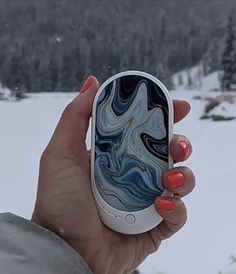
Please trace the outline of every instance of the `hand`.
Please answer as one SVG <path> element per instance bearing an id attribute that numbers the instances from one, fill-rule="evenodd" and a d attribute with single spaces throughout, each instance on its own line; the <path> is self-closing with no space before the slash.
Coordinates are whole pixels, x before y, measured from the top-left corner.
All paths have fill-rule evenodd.
<path id="1" fill-rule="evenodd" d="M 186 167 L 179 167 L 169 171 L 163 176 L 163 183 L 166 189 L 174 193 L 174 198 L 158 197 L 155 202 L 156 211 L 165 219 L 159 225 L 150 231 L 139 235 L 123 235 L 113 231 L 102 224 L 99 218 L 91 189 L 90 172 L 90 156 L 87 150 L 85 142 L 94 97 L 100 85 L 94 76 L 90 76 L 85 83 L 79 95 L 66 107 L 51 139 L 41 158 L 37 199 L 32 217 L 33 221 L 59 235 L 81 255 L 96 274 L 130 273 L 150 254 L 154 252 L 159 248 L 161 241 L 168 238 L 178 231 L 185 223 L 187 218 L 186 209 L 180 198 L 191 192 L 194 188 L 195 180 L 192 171 Z M 175 162 L 183 161 L 190 155 L 192 150 L 190 142 L 183 136 L 175 135 L 171 144 L 171 153 Z M 174 108 L 175 122 L 182 120 L 190 110 L 189 104 L 184 101 L 174 101 Z"/>

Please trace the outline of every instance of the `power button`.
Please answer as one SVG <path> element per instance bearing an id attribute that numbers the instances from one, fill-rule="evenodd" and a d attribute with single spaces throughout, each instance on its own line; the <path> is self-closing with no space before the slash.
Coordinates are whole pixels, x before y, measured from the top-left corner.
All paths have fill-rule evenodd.
<path id="1" fill-rule="evenodd" d="M 126 223 L 129 224 L 133 224 L 135 221 L 136 220 L 134 215 L 130 214 L 126 216 L 125 219 Z"/>

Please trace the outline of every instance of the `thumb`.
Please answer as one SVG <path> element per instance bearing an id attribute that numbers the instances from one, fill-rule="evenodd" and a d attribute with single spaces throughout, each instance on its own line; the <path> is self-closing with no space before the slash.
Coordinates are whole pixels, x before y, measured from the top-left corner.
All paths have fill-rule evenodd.
<path id="1" fill-rule="evenodd" d="M 88 129 L 89 124 L 89 120 L 91 116 L 93 101 L 97 91 L 99 87 L 99 83 L 97 79 L 93 76 L 89 76 L 85 82 L 79 94 L 65 109 L 57 126 L 50 142 L 49 146 L 53 147 L 60 151 L 71 150 L 78 154 L 85 145 L 86 134 Z"/>

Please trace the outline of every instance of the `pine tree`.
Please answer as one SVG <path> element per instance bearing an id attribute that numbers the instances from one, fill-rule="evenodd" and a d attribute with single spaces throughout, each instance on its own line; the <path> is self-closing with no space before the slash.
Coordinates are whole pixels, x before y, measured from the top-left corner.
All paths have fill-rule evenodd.
<path id="1" fill-rule="evenodd" d="M 61 80 L 60 86 L 63 92 L 68 92 L 72 91 L 72 66 L 71 66 L 73 58 L 73 53 L 65 49 L 62 56 L 62 60 L 61 75 Z"/>
<path id="2" fill-rule="evenodd" d="M 178 85 L 181 86 L 183 85 L 183 81 L 182 74 L 179 74 L 178 79 Z"/>
<path id="3" fill-rule="evenodd" d="M 165 45 L 167 36 L 166 15 L 164 14 L 161 19 L 160 26 L 160 46 L 163 47 Z"/>
<path id="4" fill-rule="evenodd" d="M 221 80 L 221 84 L 222 90 L 226 91 L 227 89 L 228 91 L 231 89 L 231 85 L 233 81 L 233 63 L 234 45 L 235 37 L 234 33 L 232 17 L 230 16 L 229 15 L 228 22 L 226 32 L 225 45 L 222 56 L 221 64 L 222 66 L 223 74 Z"/>
<path id="5" fill-rule="evenodd" d="M 234 86 L 233 89 L 236 90 L 235 86 L 236 88 L 236 41 L 235 43 L 235 47 L 233 55 L 233 68 L 232 66 L 233 74 L 233 82 Z"/>
<path id="6" fill-rule="evenodd" d="M 145 70 L 151 73 L 155 74 L 156 67 L 157 61 L 156 62 L 157 57 L 156 50 L 155 38 L 154 37 L 150 37 L 147 42 L 147 50 L 146 55 Z"/>
<path id="7" fill-rule="evenodd" d="M 50 57 L 49 64 L 49 69 L 48 82 L 49 80 L 48 87 L 48 91 L 56 91 L 58 83 L 59 78 L 58 63 L 56 57 L 52 52 Z"/>
<path id="8" fill-rule="evenodd" d="M 193 83 L 191 73 L 189 68 L 187 71 L 188 82 L 188 86 L 191 90 L 193 86 Z"/>
<path id="9" fill-rule="evenodd" d="M 22 83 L 22 72 L 21 61 L 18 55 L 16 53 L 15 56 L 14 54 L 10 60 L 9 67 L 9 72 L 8 85 L 13 92 L 13 93 L 18 92 L 18 91 L 21 87 Z"/>
<path id="10" fill-rule="evenodd" d="M 218 70 L 219 66 L 220 66 L 219 51 L 219 44 L 216 38 L 214 38 L 209 45 L 209 47 L 207 53 L 207 57 L 209 72 L 210 73 L 215 71 Z"/>

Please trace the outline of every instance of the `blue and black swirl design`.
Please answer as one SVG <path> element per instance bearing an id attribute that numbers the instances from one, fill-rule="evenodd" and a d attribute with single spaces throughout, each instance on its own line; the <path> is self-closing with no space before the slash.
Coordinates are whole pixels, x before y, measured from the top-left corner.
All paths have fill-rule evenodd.
<path id="1" fill-rule="evenodd" d="M 156 197 L 161 195 L 163 191 L 163 187 L 161 183 L 162 174 L 167 170 L 168 166 L 168 102 L 161 88 L 154 82 L 144 77 L 143 76 L 124 76 L 111 82 L 100 94 L 97 104 L 95 136 L 95 159 L 94 168 L 95 180 L 99 193 L 107 203 L 116 208 L 123 211 L 138 211 L 144 209 L 153 204 Z"/>

